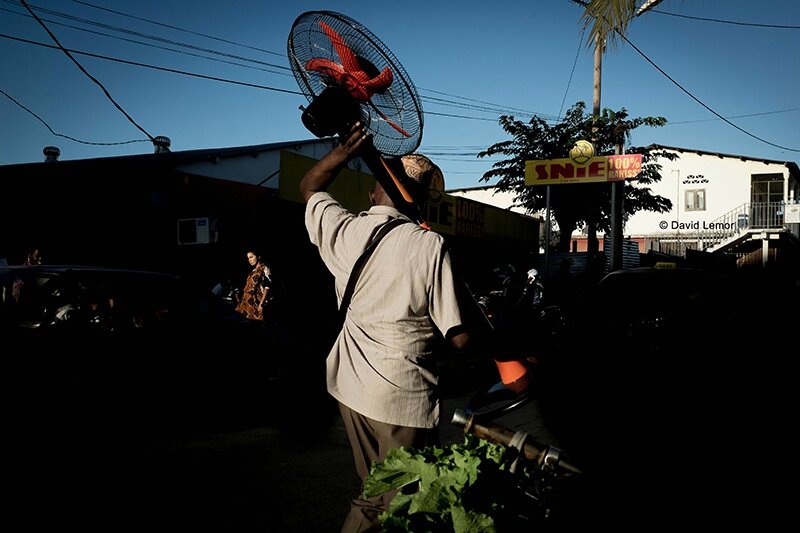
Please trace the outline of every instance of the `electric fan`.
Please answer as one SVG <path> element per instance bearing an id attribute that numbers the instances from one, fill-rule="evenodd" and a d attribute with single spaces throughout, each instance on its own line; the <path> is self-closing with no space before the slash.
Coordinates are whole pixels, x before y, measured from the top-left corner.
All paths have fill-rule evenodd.
<path id="1" fill-rule="evenodd" d="M 287 49 L 291 67 L 299 86 L 309 102 L 308 108 L 301 106 L 303 123 L 317 138 L 346 133 L 352 124 L 359 119 L 372 136 L 372 145 L 363 151 L 362 156 L 369 168 L 400 210 L 422 225 L 426 225 L 410 194 L 393 172 L 384 157 L 395 158 L 411 153 L 420 145 L 423 126 L 423 114 L 417 91 L 401 64 L 388 48 L 364 26 L 347 16 L 331 11 L 309 11 L 297 17 L 290 32 Z"/>

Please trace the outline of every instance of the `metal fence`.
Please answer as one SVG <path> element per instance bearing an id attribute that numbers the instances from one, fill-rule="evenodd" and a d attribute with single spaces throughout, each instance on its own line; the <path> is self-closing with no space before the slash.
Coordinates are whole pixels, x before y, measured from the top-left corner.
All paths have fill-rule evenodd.
<path id="1" fill-rule="evenodd" d="M 745 203 L 712 221 L 704 223 L 703 228 L 698 230 L 658 236 L 658 251 L 669 255 L 684 256 L 687 249 L 704 251 L 709 250 L 724 242 L 752 229 L 780 229 L 784 227 L 784 218 L 785 202 L 752 202 Z"/>

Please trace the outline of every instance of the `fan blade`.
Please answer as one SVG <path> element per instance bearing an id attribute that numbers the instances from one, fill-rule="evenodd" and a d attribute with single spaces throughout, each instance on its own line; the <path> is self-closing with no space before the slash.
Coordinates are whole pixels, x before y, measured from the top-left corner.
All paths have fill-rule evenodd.
<path id="1" fill-rule="evenodd" d="M 371 94 L 370 96 L 376 93 L 384 90 L 391 86 L 394 77 L 392 71 L 387 67 L 385 67 L 378 76 L 375 77 L 362 82 L 364 86 L 368 89 Z"/>
<path id="2" fill-rule="evenodd" d="M 306 70 L 319 72 L 329 76 L 341 84 L 341 79 L 346 73 L 342 65 L 326 59 L 320 58 L 314 58 L 306 62 L 305 68 Z"/>
<path id="3" fill-rule="evenodd" d="M 371 79 L 363 68 L 357 56 L 345 43 L 343 38 L 330 26 L 321 20 L 319 24 L 330 40 L 336 52 L 342 61 L 342 65 L 337 65 L 337 71 L 341 71 L 340 75 L 333 78 L 338 82 L 347 86 L 353 96 L 360 101 L 366 101 L 376 93 L 386 89 L 392 84 L 394 76 L 390 68 L 386 67 L 376 76 Z M 353 80 L 344 81 L 343 74 L 351 76 Z M 309 63 L 316 61 L 330 61 L 322 59 L 312 59 Z M 307 62 L 307 69 L 317 70 L 309 67 Z M 336 65 L 331 60 L 330 65 Z"/>
<path id="4" fill-rule="evenodd" d="M 376 113 L 378 113 L 381 118 L 393 128 L 397 131 L 403 135 L 407 137 L 411 137 L 411 134 L 407 132 L 401 127 L 395 123 L 387 116 L 382 112 L 370 101 L 370 105 Z"/>
<path id="5" fill-rule="evenodd" d="M 310 60 L 306 64 L 306 70 L 319 72 L 332 78 L 337 84 L 341 86 L 355 99 L 360 102 L 368 101 L 372 94 L 365 88 L 363 84 L 356 79 L 340 65 L 329 60 L 320 58 L 315 58 Z"/>
<path id="6" fill-rule="evenodd" d="M 366 78 L 366 73 L 364 73 L 360 66 L 356 56 L 345 43 L 341 36 L 330 26 L 321 20 L 319 24 L 330 40 L 336 52 L 339 56 L 346 71 L 357 77 L 359 72 Z"/>
<path id="7" fill-rule="evenodd" d="M 330 77 L 340 85 L 344 86 L 353 97 L 359 101 L 363 102 L 369 100 L 375 93 L 383 90 L 392 84 L 393 77 L 392 72 L 387 68 L 376 77 L 364 83 L 356 78 L 341 65 L 329 60 L 321 58 L 313 58 L 306 63 L 305 70 L 319 72 Z"/>

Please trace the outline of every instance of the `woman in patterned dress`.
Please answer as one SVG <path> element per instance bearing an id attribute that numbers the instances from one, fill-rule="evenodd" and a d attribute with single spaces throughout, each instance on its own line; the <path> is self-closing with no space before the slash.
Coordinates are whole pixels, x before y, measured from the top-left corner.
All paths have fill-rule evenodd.
<path id="1" fill-rule="evenodd" d="M 235 309 L 245 317 L 252 320 L 263 320 L 263 316 L 261 304 L 266 295 L 267 288 L 263 283 L 264 270 L 266 265 L 261 257 L 255 251 L 249 250 L 246 255 L 248 262 L 252 268 L 246 279 L 245 285 L 239 302 Z"/>

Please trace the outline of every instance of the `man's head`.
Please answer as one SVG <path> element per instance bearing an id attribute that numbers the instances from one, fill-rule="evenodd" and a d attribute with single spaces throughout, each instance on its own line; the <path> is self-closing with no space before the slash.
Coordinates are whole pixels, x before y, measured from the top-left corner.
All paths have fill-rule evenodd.
<path id="1" fill-rule="evenodd" d="M 423 206 L 431 196 L 431 190 L 444 191 L 444 178 L 441 169 L 426 156 L 416 153 L 412 153 L 398 158 L 394 158 L 386 161 L 389 167 L 404 187 L 411 195 L 417 205 Z M 373 203 L 377 200 L 371 195 Z"/>
<path id="2" fill-rule="evenodd" d="M 429 192 L 433 186 L 437 186 L 444 183 L 443 173 L 440 168 L 426 156 L 418 153 L 412 153 L 401 157 L 400 160 L 402 164 L 405 176 L 402 177 L 403 184 L 409 191 L 419 206 L 423 204 L 429 199 Z"/>

